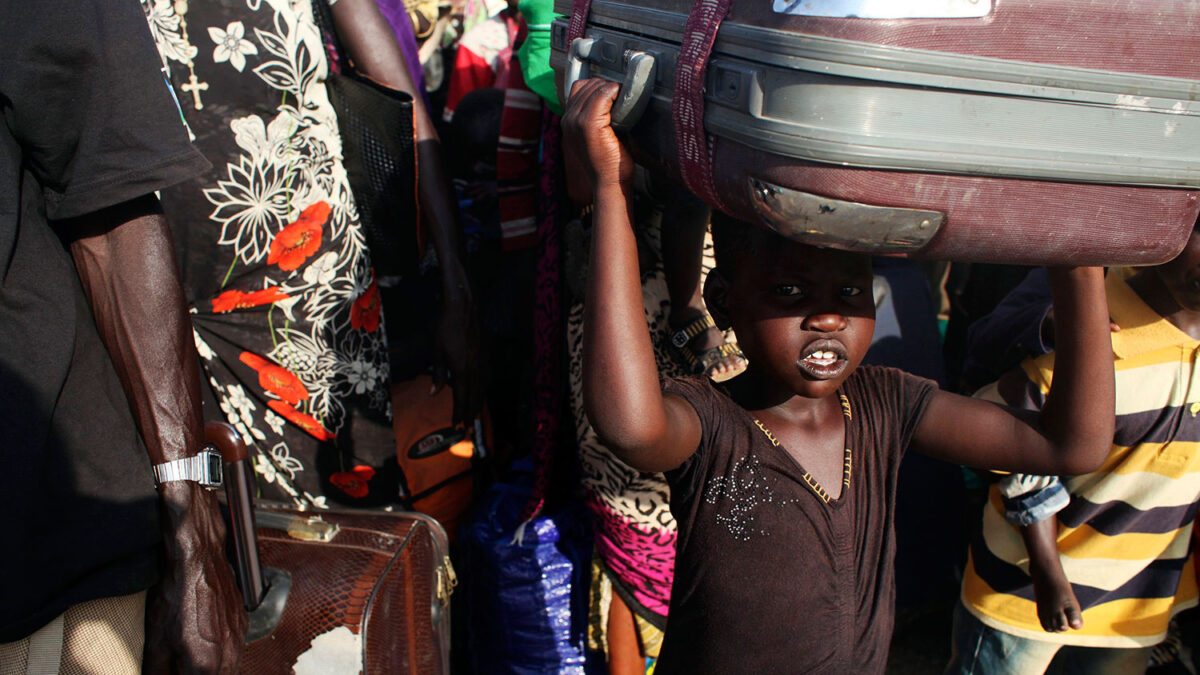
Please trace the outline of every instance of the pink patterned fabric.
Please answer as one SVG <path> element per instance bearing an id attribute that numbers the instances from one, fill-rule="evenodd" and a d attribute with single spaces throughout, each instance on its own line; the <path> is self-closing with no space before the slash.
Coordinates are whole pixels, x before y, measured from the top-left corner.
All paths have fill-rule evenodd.
<path id="1" fill-rule="evenodd" d="M 589 503 L 597 517 L 595 524 L 595 552 L 612 573 L 612 577 L 644 607 L 660 617 L 667 617 L 671 587 L 673 580 L 677 532 L 665 529 L 647 530 L 610 509 L 600 500 L 593 498 Z"/>
<path id="2" fill-rule="evenodd" d="M 692 192 L 717 208 L 727 210 L 715 188 L 712 166 L 713 143 L 704 130 L 704 89 L 706 68 L 720 24 L 728 13 L 733 0 L 696 0 L 685 26 L 677 64 L 672 105 L 672 116 L 675 128 L 680 170 L 685 183 Z"/>

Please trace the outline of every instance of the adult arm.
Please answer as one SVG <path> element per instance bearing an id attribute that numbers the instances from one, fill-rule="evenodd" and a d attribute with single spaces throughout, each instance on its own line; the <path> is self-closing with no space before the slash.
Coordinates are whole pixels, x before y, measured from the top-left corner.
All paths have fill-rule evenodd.
<path id="1" fill-rule="evenodd" d="M 1025 278 L 1002 299 L 995 309 L 971 324 L 967 330 L 966 354 L 961 375 L 969 387 L 976 388 L 997 380 L 1027 357 L 1043 355 L 1053 348 L 1045 327 L 1052 304 L 1051 293 L 1045 268 L 1033 268 Z"/>
<path id="2" fill-rule="evenodd" d="M 433 378 L 440 388 L 449 373 L 454 389 L 454 419 L 459 422 L 474 418 L 480 410 L 483 392 L 479 364 L 479 327 L 471 290 L 463 262 L 464 248 L 462 243 L 458 209 L 448 176 L 439 137 L 425 106 L 422 94 L 416 90 L 401 48 L 390 26 L 374 0 L 340 0 L 331 9 L 339 38 L 358 71 L 383 84 L 410 94 L 413 102 L 418 168 L 418 197 L 423 220 L 429 225 L 429 235 L 439 260 L 442 277 L 443 306 L 438 326 L 437 361 Z"/>
<path id="3" fill-rule="evenodd" d="M 975 467 L 1048 474 L 1086 474 L 1101 465 L 1111 446 L 1114 429 L 1115 400 L 1111 342 L 1102 268 L 1054 268 L 1049 271 L 1056 318 L 1055 376 L 1044 406 L 1037 412 L 1026 412 L 941 391 L 933 394 L 913 435 L 913 448 L 938 458 Z"/>
<path id="4" fill-rule="evenodd" d="M 662 471 L 677 467 L 699 447 L 701 423 L 694 408 L 681 397 L 662 393 L 649 332 L 645 319 L 636 244 L 629 211 L 633 163 L 626 149 L 620 144 L 611 128 L 609 112 L 620 85 L 599 80 L 586 80 L 576 85 L 563 118 L 564 140 L 575 157 L 587 158 L 584 164 L 594 197 L 593 238 L 585 308 L 583 340 L 583 393 L 585 410 L 597 434 L 622 461 L 641 471 Z"/>
<path id="5" fill-rule="evenodd" d="M 113 360 L 152 464 L 195 455 L 203 446 L 199 367 L 170 234 L 156 199 L 148 195 L 77 219 L 68 230 L 75 236 L 68 245 L 103 341 Z M 162 581 L 149 598 L 145 672 L 235 672 L 246 630 L 246 618 L 230 567 L 225 559 L 224 527 L 215 494 L 190 481 L 172 481 L 159 486 L 166 557 Z"/>

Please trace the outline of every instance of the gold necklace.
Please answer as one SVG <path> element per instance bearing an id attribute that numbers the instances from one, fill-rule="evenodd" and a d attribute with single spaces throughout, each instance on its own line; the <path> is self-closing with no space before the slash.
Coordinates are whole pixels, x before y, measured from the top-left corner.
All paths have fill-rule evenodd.
<path id="1" fill-rule="evenodd" d="M 825 504 L 831 503 L 832 497 L 806 469 L 802 477 L 806 483 Z M 844 449 L 843 462 L 843 492 L 850 487 L 852 472 L 852 450 L 848 446 Z M 775 448 L 782 448 L 780 443 L 772 432 L 756 417 L 752 417 L 755 424 Z M 848 398 L 843 394 L 839 394 L 843 413 L 847 420 L 852 420 L 851 407 Z"/>

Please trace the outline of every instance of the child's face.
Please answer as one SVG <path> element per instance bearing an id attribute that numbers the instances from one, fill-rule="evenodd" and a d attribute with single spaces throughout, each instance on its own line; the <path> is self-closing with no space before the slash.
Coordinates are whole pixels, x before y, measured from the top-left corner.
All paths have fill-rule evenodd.
<path id="1" fill-rule="evenodd" d="M 1161 280 L 1172 297 L 1181 308 L 1191 311 L 1200 311 L 1200 231 L 1194 229 L 1183 251 L 1174 259 L 1152 268 Z"/>
<path id="2" fill-rule="evenodd" d="M 870 259 L 865 256 L 804 245 L 769 232 L 753 235 L 751 245 L 741 253 L 728 287 L 728 315 L 757 379 L 779 386 L 781 394 L 791 393 L 812 399 L 832 395 L 854 368 L 858 366 L 871 343 L 875 320 Z"/>

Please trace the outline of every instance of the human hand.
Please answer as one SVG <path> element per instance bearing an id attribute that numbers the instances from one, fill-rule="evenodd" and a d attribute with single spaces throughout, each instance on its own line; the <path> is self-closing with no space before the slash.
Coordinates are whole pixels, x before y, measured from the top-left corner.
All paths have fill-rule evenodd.
<path id="1" fill-rule="evenodd" d="M 454 398 L 452 424 L 465 423 L 477 417 L 482 407 L 483 391 L 483 378 L 480 360 L 480 331 L 477 313 L 465 273 L 458 264 L 443 269 L 443 295 L 442 310 L 438 320 L 434 360 L 432 395 L 436 393 L 450 381 Z"/>
<path id="2" fill-rule="evenodd" d="M 590 204 L 598 187 L 603 185 L 628 184 L 633 174 L 633 161 L 628 151 L 617 137 L 611 126 L 610 111 L 621 87 L 618 83 L 597 79 L 588 79 L 577 82 L 570 93 L 562 121 L 564 157 L 567 169 L 568 194 L 576 204 Z"/>
<path id="3" fill-rule="evenodd" d="M 231 568 L 225 558 L 225 529 L 215 495 L 196 483 L 188 481 L 171 481 L 160 486 L 165 553 L 163 577 L 148 595 L 144 672 L 149 673 L 236 673 L 245 637 L 247 618 Z"/>

